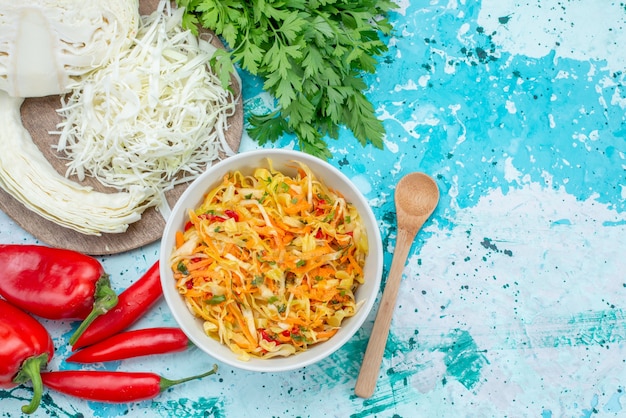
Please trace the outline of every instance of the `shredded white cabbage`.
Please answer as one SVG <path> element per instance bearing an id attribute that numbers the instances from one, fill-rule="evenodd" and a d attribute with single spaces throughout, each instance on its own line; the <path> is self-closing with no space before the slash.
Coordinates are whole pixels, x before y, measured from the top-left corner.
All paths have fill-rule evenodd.
<path id="1" fill-rule="evenodd" d="M 124 232 L 130 224 L 139 220 L 145 208 L 144 200 L 148 194 L 139 186 L 130 187 L 128 192 L 105 194 L 71 181 L 56 172 L 50 163 L 33 142 L 32 138 L 21 122 L 20 107 L 24 99 L 12 97 L 0 89 L 0 166 L 0 187 L 28 208 L 42 217 L 58 224 L 88 235 L 99 235 L 103 232 L 112 233 Z"/>
<path id="2" fill-rule="evenodd" d="M 355 314 L 361 305 L 356 300 L 355 291 L 364 282 L 363 268 L 368 250 L 367 232 L 356 207 L 319 180 L 305 163 L 293 161 L 298 173 L 291 177 L 272 168 L 272 162 L 268 159 L 268 168 L 258 167 L 250 176 L 237 171 L 225 174 L 220 184 L 206 192 L 202 204 L 189 211 L 188 223 L 176 235 L 176 242 L 169 261 L 179 291 L 193 315 L 203 320 L 206 334 L 226 345 L 243 360 L 290 355 L 332 338 L 341 326 L 344 319 Z"/>
<path id="3" fill-rule="evenodd" d="M 103 64 L 125 47 L 129 40 L 135 36 L 139 21 L 138 0 L 40 0 L 18 1 L 0 1 L 0 90 L 4 90 L 14 97 L 37 97 L 67 92 L 70 83 Z"/>
<path id="4" fill-rule="evenodd" d="M 219 80 L 211 71 L 208 63 L 216 49 L 206 40 L 200 39 L 181 27 L 183 9 L 170 9 L 169 3 L 162 1 L 154 13 L 142 18 L 137 35 L 129 48 L 118 55 L 106 66 L 94 72 L 73 86 L 73 92 L 65 98 L 59 113 L 66 119 L 59 126 L 58 150 L 68 155 L 67 175 L 76 174 L 80 180 L 89 174 L 104 184 L 122 191 L 136 184 L 151 191 L 149 205 L 160 205 L 165 201 L 164 193 L 179 184 L 194 179 L 213 161 L 233 153 L 226 140 L 224 133 L 228 126 L 227 118 L 236 112 L 236 101 L 231 92 L 221 87 Z"/>

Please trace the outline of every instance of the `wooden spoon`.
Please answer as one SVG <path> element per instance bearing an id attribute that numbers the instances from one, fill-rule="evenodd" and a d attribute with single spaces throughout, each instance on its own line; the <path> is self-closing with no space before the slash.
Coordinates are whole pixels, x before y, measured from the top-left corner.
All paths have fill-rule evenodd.
<path id="1" fill-rule="evenodd" d="M 398 182 L 395 192 L 395 200 L 397 219 L 397 237 L 395 250 L 390 270 L 380 303 L 375 321 L 363 360 L 355 388 L 356 395 L 363 398 L 370 398 L 374 392 L 388 336 L 403 271 L 409 251 L 417 233 L 436 208 L 439 198 L 439 190 L 434 180 L 428 175 L 416 172 L 406 175 Z"/>

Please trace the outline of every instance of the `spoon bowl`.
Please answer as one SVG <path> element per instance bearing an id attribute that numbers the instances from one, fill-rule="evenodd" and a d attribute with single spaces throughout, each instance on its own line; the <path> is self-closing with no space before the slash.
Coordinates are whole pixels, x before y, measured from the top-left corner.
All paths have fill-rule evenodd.
<path id="1" fill-rule="evenodd" d="M 398 229 L 408 229 L 417 233 L 424 223 L 430 216 L 438 204 L 439 196 L 439 190 L 434 180 L 429 176 L 423 173 L 415 172 L 407 175 L 398 182 L 394 196 L 397 217 Z"/>
<path id="2" fill-rule="evenodd" d="M 436 208 L 439 200 L 439 192 L 436 182 L 429 176 L 423 173 L 415 172 L 405 176 L 398 182 L 394 196 L 397 220 L 397 238 L 392 263 L 380 304 L 355 387 L 355 394 L 360 397 L 365 398 L 371 397 L 375 390 L 382 360 L 404 267 L 410 249 L 417 233 Z"/>

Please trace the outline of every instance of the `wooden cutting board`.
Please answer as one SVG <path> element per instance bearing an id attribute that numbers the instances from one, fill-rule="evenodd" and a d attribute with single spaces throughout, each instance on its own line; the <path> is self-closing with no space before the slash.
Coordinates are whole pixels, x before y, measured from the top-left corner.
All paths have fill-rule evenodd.
<path id="1" fill-rule="evenodd" d="M 43 243 L 55 247 L 66 248 L 93 255 L 107 255 L 119 253 L 140 247 L 160 239 L 166 222 L 158 211 L 152 208 L 145 211 L 139 221 L 130 225 L 126 232 L 117 234 L 103 234 L 99 236 L 86 235 L 59 225 L 45 219 L 28 209 L 0 188 L 0 208 L 19 225 Z M 62 120 L 55 110 L 62 106 L 58 95 L 39 98 L 29 98 L 24 101 L 21 110 L 23 124 L 30 133 L 34 141 L 52 165 L 61 175 L 65 175 L 65 162 L 53 147 L 58 142 L 58 136 L 47 133 L 56 130 L 56 125 Z M 243 131 L 243 109 L 241 97 L 241 87 L 233 77 L 233 89 L 237 98 L 236 113 L 228 119 L 229 127 L 225 134 L 231 149 L 238 151 Z M 182 183 L 166 194 L 168 203 L 172 207 L 188 185 Z M 145 15 L 156 9 L 159 0 L 140 0 L 140 14 Z M 93 179 L 86 179 L 81 183 L 90 185 L 100 192 L 114 192 Z M 225 46 L 213 35 L 213 44 L 221 49 Z M 78 181 L 75 177 L 70 179 Z"/>

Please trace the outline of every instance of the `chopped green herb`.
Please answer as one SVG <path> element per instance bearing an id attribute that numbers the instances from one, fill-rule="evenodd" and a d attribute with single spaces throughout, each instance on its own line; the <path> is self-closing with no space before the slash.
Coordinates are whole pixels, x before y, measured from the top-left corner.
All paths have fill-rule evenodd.
<path id="1" fill-rule="evenodd" d="M 301 267 L 306 265 L 306 260 L 298 260 L 296 264 L 297 267 Z"/>
<path id="2" fill-rule="evenodd" d="M 224 295 L 215 295 L 210 298 L 210 299 L 205 302 L 212 305 L 215 305 L 223 302 L 227 299 L 226 298 Z"/>
<path id="3" fill-rule="evenodd" d="M 210 29 L 225 40 L 232 52 L 219 49 L 211 63 L 223 85 L 228 86 L 234 63 L 265 81 L 262 87 L 276 99 L 276 110 L 249 117 L 249 135 L 261 145 L 278 140 L 284 134 L 296 135 L 301 150 L 324 159 L 333 158 L 324 137 L 338 138 L 340 126 L 348 127 L 363 147 L 369 143 L 378 148 L 383 148 L 384 125 L 376 117 L 374 107 L 363 93 L 368 87 L 362 76 L 366 73 L 374 73 L 380 56 L 388 50 L 384 37 L 391 34 L 393 27 L 387 18 L 390 11 L 399 6 L 391 0 L 356 0 L 352 1 L 326 0 L 241 1 L 229 0 L 177 0 L 178 6 L 185 7 L 183 25 L 198 34 L 198 25 Z"/>
<path id="4" fill-rule="evenodd" d="M 323 222 L 329 222 L 333 219 L 334 219 L 336 214 L 334 209 L 323 219 Z"/>
<path id="5" fill-rule="evenodd" d="M 177 270 L 184 275 L 188 275 L 189 273 L 189 272 L 186 265 L 182 262 L 184 261 L 180 261 L 177 266 Z"/>

